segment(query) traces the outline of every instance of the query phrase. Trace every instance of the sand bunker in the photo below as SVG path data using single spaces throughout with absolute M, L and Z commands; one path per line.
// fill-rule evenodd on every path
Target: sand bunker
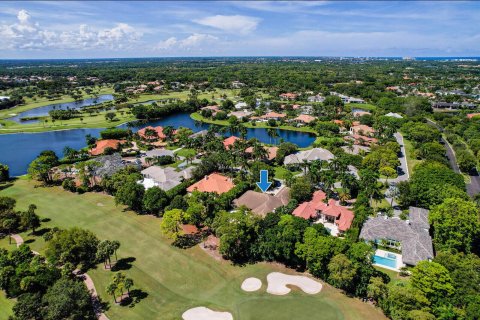
M 185 320 L 233 320 L 233 316 L 228 312 L 217 312 L 205 307 L 198 307 L 190 309 L 183 313 L 182 318 Z
M 241 286 L 241 289 L 248 292 L 253 292 L 258 290 L 261 288 L 262 284 L 261 280 L 257 278 L 252 277 L 244 280 Z
M 288 294 L 292 290 L 286 286 L 291 285 L 299 287 L 303 291 L 308 294 L 316 294 L 320 292 L 322 288 L 322 284 L 305 276 L 294 276 L 281 273 L 277 272 L 272 273 L 268 274 L 267 279 L 268 283 L 267 292 L 271 294 L 278 295 L 284 295 Z

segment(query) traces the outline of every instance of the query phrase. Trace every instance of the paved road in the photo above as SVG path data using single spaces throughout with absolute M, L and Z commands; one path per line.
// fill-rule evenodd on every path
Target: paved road
M 457 173 L 461 173 L 460 169 L 457 162 L 454 151 L 450 144 L 442 136 L 441 140 L 445 146 L 446 150 L 446 154 L 451 168 Z M 478 172 L 474 175 L 469 175 L 471 182 L 467 186 L 467 193 L 472 197 L 480 193 L 480 177 Z M 435 122 L 427 118 L 427 122 L 432 125 L 438 129 L 442 132 L 445 130 Z
M 409 178 L 409 170 L 407 161 L 406 157 L 406 153 L 404 143 L 403 136 L 398 132 L 393 135 L 399 144 L 401 148 L 401 156 L 399 157 L 400 165 L 400 171 L 397 177 L 391 179 L 387 179 L 388 182 L 393 183 L 397 183 L 403 181 L 407 181 Z M 379 179 L 379 181 L 383 182 L 386 180 L 384 179 Z

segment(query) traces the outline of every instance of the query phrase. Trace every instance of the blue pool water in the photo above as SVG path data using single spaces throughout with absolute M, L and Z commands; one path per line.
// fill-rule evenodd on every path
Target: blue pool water
M 375 264 L 381 265 L 392 268 L 396 269 L 397 265 L 396 256 L 392 254 L 387 254 L 387 257 L 377 256 L 379 255 L 374 255 L 373 260 Z

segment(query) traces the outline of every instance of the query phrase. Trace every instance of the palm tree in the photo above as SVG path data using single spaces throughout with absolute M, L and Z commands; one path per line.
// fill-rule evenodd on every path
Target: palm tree
M 126 278 L 124 281 L 124 286 L 127 290 L 129 297 L 130 295 L 130 288 L 132 288 L 134 284 L 134 283 L 133 279 L 130 278 Z
M 350 194 L 348 192 L 342 191 L 339 194 L 339 199 L 342 205 L 346 203 L 346 201 L 350 200 L 351 198 Z
M 113 296 L 115 304 L 116 302 L 117 304 L 116 296 L 115 294 L 118 288 L 116 284 L 117 283 L 111 282 L 113 283 L 108 284 L 106 288 L 106 290 L 108 294 Z
M 272 128 L 267 128 L 267 134 L 270 138 L 270 144 L 272 140 L 272 138 L 275 139 L 279 136 L 277 130 L 278 129 Z
M 111 243 L 111 249 L 114 251 L 115 255 L 116 261 L 118 261 L 117 255 L 117 251 L 120 247 L 120 242 L 116 240 L 113 240 Z

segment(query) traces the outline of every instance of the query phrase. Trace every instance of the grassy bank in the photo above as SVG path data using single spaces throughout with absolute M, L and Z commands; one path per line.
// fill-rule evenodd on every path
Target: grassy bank
M 316 134 L 315 130 L 309 127 L 305 126 L 301 127 L 297 127 L 288 125 L 285 125 L 274 127 L 269 126 L 267 122 L 259 122 L 254 125 L 253 126 L 251 122 L 247 122 L 242 124 L 247 128 L 271 128 L 285 130 L 301 132 L 305 132 L 309 133 Z M 194 120 L 206 123 L 219 125 L 222 126 L 228 126 L 229 122 L 226 120 L 214 120 L 206 118 L 196 112 L 191 114 L 191 118 Z
M 273 271 L 294 272 L 278 265 L 262 263 L 243 266 L 232 266 L 228 261 L 217 261 L 197 246 L 186 250 L 179 249 L 171 246 L 169 241 L 160 234 L 160 220 L 151 216 L 140 216 L 115 205 L 112 197 L 97 193 L 75 194 L 64 191 L 59 187 L 43 188 L 35 188 L 32 182 L 21 177 L 13 186 L 0 191 L 0 196 L 10 196 L 16 198 L 19 209 L 24 210 L 31 203 L 36 203 L 41 218 L 50 218 L 50 222 L 44 224 L 42 228 L 57 226 L 64 228 L 76 226 L 94 231 L 100 239 L 118 239 L 121 243 L 119 258 L 130 258 L 134 261 L 123 270 L 135 281 L 135 287 L 144 290 L 146 297 L 133 307 L 122 307 L 112 304 L 107 312 L 110 319 L 180 319 L 182 313 L 187 309 L 198 306 L 206 306 L 212 309 L 230 311 L 235 319 L 313 319 L 327 320 L 344 319 L 386 319 L 383 315 L 373 307 L 358 300 L 347 297 L 328 285 L 318 295 L 308 295 L 296 290 L 285 296 L 274 296 L 266 293 L 266 275 Z M 96 269 L 89 272 L 93 279 L 101 298 L 105 301 L 113 300 L 106 294 L 105 289 L 113 272 L 105 271 L 100 264 Z M 243 280 L 252 276 L 260 278 L 264 284 L 260 291 L 253 293 L 244 292 L 239 288 Z M 25 234 L 21 234 L 30 244 L 33 249 L 42 253 L 46 250 L 43 238 Z M 9 308 L 12 303 L 0 295 L 0 308 Z

